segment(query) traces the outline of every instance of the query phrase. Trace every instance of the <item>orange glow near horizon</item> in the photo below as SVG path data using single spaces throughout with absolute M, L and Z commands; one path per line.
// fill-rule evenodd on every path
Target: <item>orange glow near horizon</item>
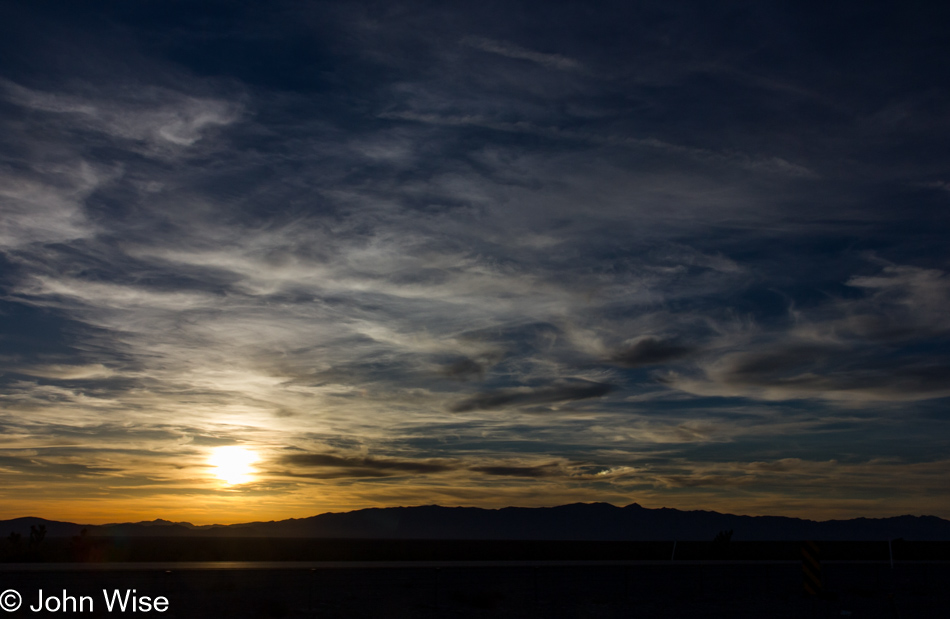
M 261 473 L 252 470 L 250 474 L 254 479 L 239 485 L 211 479 L 206 467 L 204 483 L 195 484 L 196 479 L 168 489 L 172 492 L 158 492 L 135 496 L 128 492 L 121 498 L 109 498 L 106 493 L 70 497 L 25 495 L 4 503 L 0 509 L 0 520 L 31 516 L 52 520 L 94 525 L 112 523 L 150 521 L 158 518 L 175 522 L 188 522 L 196 525 L 231 524 L 309 517 L 328 512 L 345 512 L 362 509 L 434 504 L 495 509 L 508 506 L 547 507 L 575 502 L 609 502 L 619 507 L 634 502 L 651 509 L 664 507 L 683 510 L 703 509 L 749 516 L 778 515 L 818 520 L 897 516 L 904 514 L 929 514 L 948 518 L 947 500 L 936 500 L 923 507 L 911 497 L 885 504 L 878 501 L 856 501 L 846 498 L 821 502 L 805 499 L 790 501 L 784 497 L 760 497 L 755 501 L 739 502 L 726 497 L 698 502 L 692 496 L 674 500 L 661 493 L 644 493 L 628 497 L 604 497 L 595 492 L 559 491 L 553 487 L 549 493 L 526 493 L 521 487 L 491 492 L 470 490 L 476 496 L 454 500 L 445 496 L 435 501 L 424 489 L 400 488 L 400 493 L 382 491 L 371 497 L 355 493 L 348 486 L 325 483 L 275 491 L 262 490 L 254 485 Z M 209 483 L 218 485 L 217 491 L 200 488 Z

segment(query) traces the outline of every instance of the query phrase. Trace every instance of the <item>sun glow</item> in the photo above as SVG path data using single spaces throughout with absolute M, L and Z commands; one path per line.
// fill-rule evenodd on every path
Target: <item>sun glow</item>
M 254 470 L 252 466 L 259 458 L 253 451 L 239 446 L 228 446 L 215 448 L 208 462 L 215 468 L 214 473 L 216 477 L 230 485 L 235 485 L 247 483 L 253 480 Z

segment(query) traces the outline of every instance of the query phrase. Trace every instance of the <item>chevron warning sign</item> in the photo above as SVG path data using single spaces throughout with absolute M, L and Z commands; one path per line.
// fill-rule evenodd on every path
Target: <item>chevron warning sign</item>
M 804 591 L 806 595 L 816 596 L 822 593 L 822 581 L 819 549 L 817 544 L 812 541 L 804 541 L 801 546 L 802 552 L 802 561 L 803 583 Z

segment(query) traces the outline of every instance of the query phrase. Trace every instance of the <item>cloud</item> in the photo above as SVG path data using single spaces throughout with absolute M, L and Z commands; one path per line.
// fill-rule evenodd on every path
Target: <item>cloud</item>
M 557 54 L 543 53 L 527 49 L 511 43 L 480 37 L 464 37 L 460 43 L 487 52 L 514 59 L 530 61 L 551 69 L 576 72 L 585 70 L 583 66 L 579 61 Z
M 241 107 L 225 100 L 190 96 L 164 88 L 149 86 L 117 92 L 118 97 L 109 99 L 37 91 L 6 80 L 0 80 L 0 86 L 9 102 L 37 111 L 74 117 L 83 126 L 121 139 L 148 143 L 154 149 L 173 149 L 192 146 L 211 128 L 231 124 L 241 116 Z
M 0 247 L 7 250 L 20 248 L 33 243 L 48 243 L 65 242 L 91 237 L 97 228 L 86 216 L 83 203 L 109 176 L 106 172 L 80 158 L 76 161 L 65 163 L 43 163 L 27 173 L 15 173 L 11 170 L 0 168 L 0 193 L 4 206 L 4 215 L 0 220 Z
M 750 397 L 771 400 L 810 398 L 837 401 L 892 401 L 909 402 L 950 397 L 950 363 L 943 352 L 914 350 L 923 342 L 946 337 L 950 324 L 943 309 L 950 300 L 950 284 L 942 271 L 912 267 L 887 266 L 878 275 L 856 276 L 845 281 L 847 286 L 867 290 L 870 294 L 858 299 L 842 300 L 819 309 L 795 314 L 797 324 L 791 329 L 757 337 L 753 342 L 739 342 L 736 351 L 723 341 L 720 350 L 700 361 L 701 375 L 678 372 L 657 375 L 663 383 L 686 392 L 703 396 Z M 890 346 L 888 352 L 875 348 L 883 344 Z
M 684 358 L 694 352 L 696 348 L 676 343 L 672 341 L 652 336 L 642 336 L 634 340 L 630 346 L 612 355 L 608 360 L 629 367 L 638 367 L 656 365 Z
M 844 462 L 836 459 L 824 460 L 809 460 L 798 458 L 785 458 L 771 461 L 727 462 L 699 465 L 688 474 L 660 474 L 657 478 L 657 483 L 677 487 L 742 487 L 752 491 L 770 486 L 784 488 L 819 489 L 824 486 L 849 484 L 853 488 L 872 491 L 878 500 L 884 501 L 904 493 L 897 487 L 889 487 L 888 479 L 903 478 L 909 487 L 914 487 L 916 492 L 931 488 L 939 477 L 946 471 L 950 462 L 944 460 L 917 462 L 879 458 L 869 460 Z M 893 475 L 899 471 L 899 476 Z
M 453 464 L 440 461 L 426 460 L 401 460 L 397 459 L 350 456 L 340 456 L 329 454 L 293 454 L 281 457 L 278 463 L 293 467 L 295 471 L 288 473 L 293 476 L 313 477 L 321 479 L 374 477 L 384 477 L 409 474 L 422 475 L 449 471 L 455 468 Z M 321 472 L 309 472 L 316 468 Z
M 887 330 L 893 332 L 900 328 L 929 329 L 935 333 L 950 331 L 950 319 L 945 310 L 950 300 L 950 279 L 945 272 L 937 269 L 926 269 L 910 266 L 888 265 L 878 275 L 856 276 L 849 279 L 845 285 L 870 291 L 873 295 L 867 304 L 869 311 L 862 312 L 866 315 L 873 312 L 891 324 Z
M 481 364 L 469 358 L 462 358 L 445 365 L 440 368 L 440 373 L 450 378 L 461 380 L 466 380 L 478 378 L 484 375 L 485 367 Z
M 946 385 L 950 377 L 947 361 L 907 364 L 902 367 L 853 367 L 815 372 L 804 366 L 807 359 L 794 360 L 787 357 L 770 355 L 754 355 L 749 357 L 741 356 L 728 360 L 738 365 L 729 365 L 709 373 L 710 383 L 678 378 L 667 380 L 670 385 L 696 395 L 752 397 L 768 400 L 781 400 L 801 398 L 812 398 L 840 401 L 910 402 L 950 397 L 950 388 Z M 761 369 L 750 369 L 750 364 L 763 363 Z M 795 368 L 798 373 L 782 373 Z
M 0 456 L 0 468 L 17 471 L 33 478 L 53 475 L 75 479 L 80 478 L 99 478 L 119 473 L 122 469 L 118 467 L 112 467 L 92 466 L 85 464 L 73 462 L 65 462 L 45 461 L 32 457 Z
M 929 182 L 923 182 L 916 186 L 939 190 L 950 193 L 950 182 L 944 181 L 931 181 Z
M 505 466 L 497 465 L 495 466 L 478 466 L 470 467 L 469 470 L 491 476 L 535 478 L 550 477 L 564 475 L 557 465 L 523 466 Z
M 616 389 L 614 385 L 579 380 L 562 382 L 542 387 L 523 387 L 504 389 L 481 393 L 467 398 L 455 404 L 449 409 L 453 412 L 466 412 L 480 410 L 492 410 L 520 406 L 552 404 L 601 397 Z
M 62 364 L 38 366 L 17 367 L 15 371 L 20 374 L 44 378 L 63 380 L 79 380 L 107 378 L 113 376 L 115 372 L 101 363 L 82 365 L 66 365 Z
M 532 135 L 553 139 L 607 146 L 618 146 L 641 150 L 654 151 L 719 166 L 740 168 L 774 176 L 794 178 L 817 178 L 819 174 L 803 165 L 794 163 L 779 157 L 772 157 L 733 151 L 723 152 L 679 144 L 651 138 L 578 131 L 552 126 L 539 125 L 528 121 L 505 122 L 493 117 L 480 114 L 452 115 L 422 111 L 389 111 L 381 114 L 379 118 L 401 120 L 453 127 L 480 127 L 496 131 Z
M 166 290 L 107 282 L 92 282 L 63 277 L 38 276 L 31 281 L 23 284 L 19 291 L 22 295 L 40 298 L 65 298 L 98 310 L 109 309 L 132 310 L 139 307 L 157 310 L 181 310 L 215 307 L 213 296 L 201 291 L 193 291 L 176 289 Z

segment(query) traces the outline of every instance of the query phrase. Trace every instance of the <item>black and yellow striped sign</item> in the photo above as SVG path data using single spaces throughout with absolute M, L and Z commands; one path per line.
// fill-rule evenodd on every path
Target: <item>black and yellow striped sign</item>
M 822 581 L 819 549 L 817 544 L 812 541 L 806 541 L 802 543 L 802 559 L 803 585 L 805 593 L 812 596 L 819 595 L 822 591 Z

